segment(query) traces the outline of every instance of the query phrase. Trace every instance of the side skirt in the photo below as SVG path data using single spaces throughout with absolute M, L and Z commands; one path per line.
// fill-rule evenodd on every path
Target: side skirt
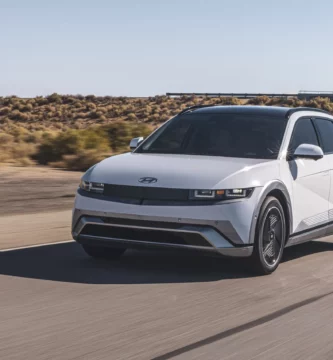
M 322 226 L 312 229 L 307 230 L 300 233 L 296 233 L 291 235 L 285 247 L 288 247 L 307 242 L 313 240 L 328 236 L 333 234 L 333 223 L 329 223 Z

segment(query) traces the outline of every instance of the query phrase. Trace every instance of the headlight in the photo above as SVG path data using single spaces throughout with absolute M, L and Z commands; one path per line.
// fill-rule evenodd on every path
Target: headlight
M 104 191 L 104 185 L 103 183 L 89 182 L 81 180 L 79 187 L 83 190 L 96 193 L 103 193 Z
M 244 198 L 248 197 L 252 194 L 253 188 L 240 189 L 236 188 L 238 189 L 215 190 L 191 190 L 190 193 L 190 199 L 195 200 L 226 200 L 231 199 Z

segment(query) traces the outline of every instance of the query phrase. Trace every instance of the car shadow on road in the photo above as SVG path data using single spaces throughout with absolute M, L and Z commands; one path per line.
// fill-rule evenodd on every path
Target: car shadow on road
M 283 263 L 287 262 L 310 255 L 312 255 L 318 253 L 328 252 L 333 251 L 333 243 L 331 242 L 320 241 L 316 240 L 318 241 L 312 241 L 302 244 L 297 245 L 289 248 L 284 249 Z
M 63 282 L 97 284 L 122 284 L 207 282 L 228 279 L 246 278 L 254 276 L 248 271 L 245 260 L 203 256 L 199 254 L 190 254 L 172 251 L 128 251 L 118 262 L 99 261 L 89 258 L 83 251 L 79 245 L 74 243 L 59 244 L 23 249 L 0 253 L 0 274 L 19 277 Z M 313 242 L 286 249 L 283 262 L 290 261 L 311 254 L 333 250 L 333 243 L 319 242 Z

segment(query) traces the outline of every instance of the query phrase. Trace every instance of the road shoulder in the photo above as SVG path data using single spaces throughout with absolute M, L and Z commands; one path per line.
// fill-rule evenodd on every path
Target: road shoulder
M 20 215 L 4 216 L 0 217 L 0 250 L 6 249 L 40 244 L 58 242 L 69 240 L 71 239 L 70 225 L 71 221 L 71 210 L 66 210 L 64 211 Z

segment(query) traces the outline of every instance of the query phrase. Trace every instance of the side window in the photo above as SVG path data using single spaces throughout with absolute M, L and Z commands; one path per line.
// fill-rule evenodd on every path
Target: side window
M 319 146 L 318 139 L 313 125 L 311 120 L 309 119 L 301 119 L 296 122 L 289 148 L 289 153 L 293 153 L 299 145 L 304 144 L 310 144 Z
M 319 132 L 319 133 L 323 147 L 323 150 L 325 154 L 329 153 L 333 153 L 333 124 L 330 120 L 326 119 L 315 119 L 315 124 Z

